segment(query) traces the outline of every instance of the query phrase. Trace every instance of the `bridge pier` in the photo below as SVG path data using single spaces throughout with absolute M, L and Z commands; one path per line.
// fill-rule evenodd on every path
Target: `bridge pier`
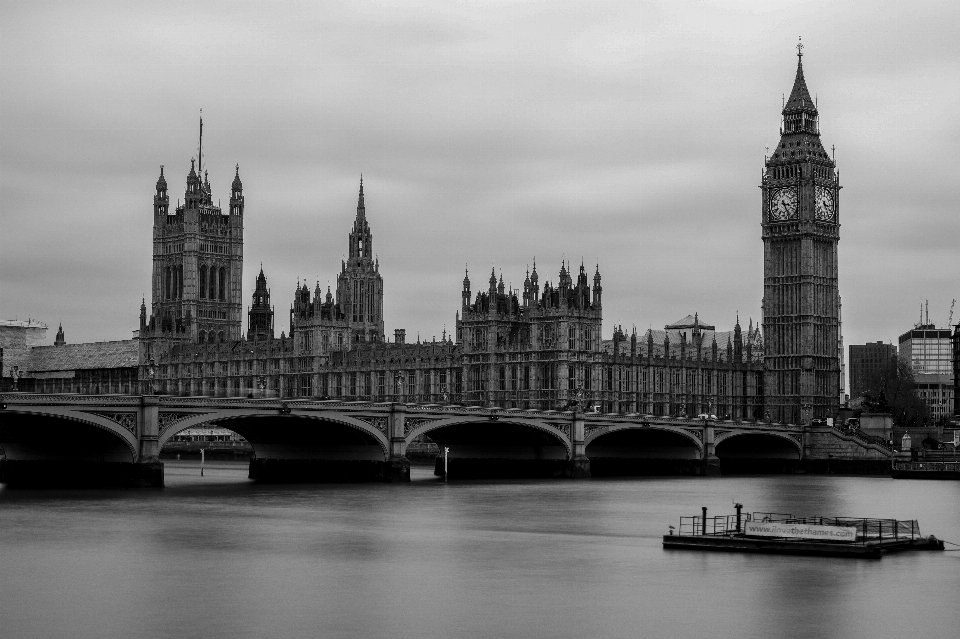
M 703 431 L 702 473 L 704 476 L 721 476 L 720 461 L 716 454 L 715 445 L 715 435 L 713 422 L 705 419 Z
M 134 485 L 140 487 L 164 487 L 164 465 L 159 459 L 159 398 L 155 395 L 141 396 L 141 406 L 139 418 L 139 440 L 140 448 L 133 479 Z
M 577 479 L 585 479 L 591 477 L 590 461 L 585 452 L 585 426 L 583 413 L 578 410 L 573 411 L 570 436 L 572 446 L 571 453 L 571 458 L 568 463 L 565 475 L 570 478 Z
M 393 403 L 390 408 L 387 423 L 387 434 L 389 441 L 389 455 L 382 468 L 381 479 L 386 482 L 410 482 L 410 460 L 405 456 L 407 443 L 405 437 L 405 406 Z

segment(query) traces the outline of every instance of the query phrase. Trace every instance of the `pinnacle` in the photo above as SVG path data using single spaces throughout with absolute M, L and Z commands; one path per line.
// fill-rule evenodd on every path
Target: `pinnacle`
M 803 72 L 802 63 L 802 59 L 798 59 L 798 66 L 794 84 L 790 96 L 785 105 L 783 110 L 783 114 L 792 113 L 803 111 L 814 114 L 818 114 L 814 101 L 811 96 L 806 84 Z

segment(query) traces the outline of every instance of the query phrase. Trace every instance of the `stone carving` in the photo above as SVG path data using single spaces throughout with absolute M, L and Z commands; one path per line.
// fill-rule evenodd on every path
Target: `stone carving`
M 569 424 L 567 423 L 555 422 L 551 422 L 551 425 L 562 433 L 565 437 L 569 438 Z
M 404 424 L 404 436 L 406 436 L 412 431 L 423 424 L 436 420 L 428 419 L 405 419 Z
M 387 417 L 358 417 L 357 419 L 366 423 L 372 426 L 386 435 L 387 433 Z
M 133 412 L 122 412 L 118 413 L 98 412 L 89 411 L 89 414 L 96 415 L 112 421 L 118 424 L 132 434 L 136 436 L 137 432 L 137 413 Z
M 193 413 L 161 412 L 160 411 L 158 418 L 158 436 L 162 435 L 167 430 L 174 424 L 181 420 L 194 415 Z
M 694 436 L 697 440 L 702 442 L 703 434 L 702 430 L 698 429 L 682 429 L 686 432 Z
M 584 426 L 584 436 L 585 438 L 595 432 L 606 428 L 606 426 L 594 425 L 590 425 L 588 424 Z

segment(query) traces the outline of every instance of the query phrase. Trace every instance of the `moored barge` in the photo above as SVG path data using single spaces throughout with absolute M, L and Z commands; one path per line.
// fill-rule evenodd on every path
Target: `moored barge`
M 839 517 L 795 517 L 791 514 L 762 512 L 742 513 L 742 505 L 736 504 L 737 514 L 708 517 L 705 506 L 700 516 L 681 517 L 679 529 L 670 526 L 670 534 L 663 536 L 663 548 L 668 549 L 701 550 L 878 559 L 887 553 L 909 550 L 944 550 L 944 542 L 933 536 L 922 537 L 917 520 L 907 520 Z
M 960 461 L 892 461 L 891 476 L 898 479 L 960 479 Z

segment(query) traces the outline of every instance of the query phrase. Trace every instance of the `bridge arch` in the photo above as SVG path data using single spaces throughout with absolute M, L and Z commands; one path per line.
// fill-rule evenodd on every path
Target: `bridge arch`
M 568 459 L 572 453 L 572 447 L 567 430 L 562 430 L 551 424 L 531 419 L 504 418 L 499 416 L 495 419 L 482 416 L 451 416 L 433 420 L 425 420 L 410 429 L 405 436 L 406 442 L 411 443 L 417 438 L 437 430 L 459 425 L 476 424 L 510 426 L 537 430 L 558 441 L 563 445 Z M 407 421 L 414 421 L 407 417 Z
M 803 452 L 802 443 L 788 433 L 763 431 L 759 432 L 741 432 L 723 433 L 715 438 L 715 453 L 720 461 L 720 469 L 723 474 L 785 473 L 796 472 L 799 468 Z
M 4 411 L 0 426 L 0 444 L 7 459 L 91 458 L 97 461 L 112 461 L 135 462 L 139 455 L 139 445 L 137 436 L 140 426 L 135 412 L 116 412 L 116 415 L 130 416 L 125 420 L 126 427 L 116 418 L 107 417 L 112 413 L 105 411 L 96 413 L 55 407 L 46 407 L 42 410 L 25 410 L 12 407 Z
M 323 422 L 350 428 L 361 433 L 376 442 L 385 460 L 390 447 L 385 433 L 365 421 L 351 416 L 338 413 L 329 413 L 315 414 L 299 411 L 280 416 L 276 410 L 238 410 L 234 409 L 191 414 L 176 420 L 161 431 L 159 438 L 159 444 L 161 448 L 177 434 L 188 428 L 198 427 L 208 424 L 230 429 L 247 439 L 257 451 L 257 435 L 252 432 L 261 425 L 247 420 L 279 421 L 283 419 L 282 425 L 294 425 L 289 420 L 301 420 L 298 425 L 303 426 L 306 421 L 311 421 L 320 429 Z
M 703 443 L 699 437 L 688 430 L 681 428 L 673 428 L 655 424 L 645 423 L 634 424 L 619 424 L 599 427 L 590 431 L 584 438 L 585 445 L 588 446 L 597 439 L 613 433 L 626 430 L 657 431 L 672 433 L 687 439 L 691 444 L 697 448 L 698 453 L 702 452 Z
M 592 430 L 585 438 L 585 454 L 591 461 L 591 473 L 595 476 L 621 476 L 697 474 L 701 473 L 703 444 L 698 435 L 702 436 L 702 430 L 645 423 L 634 424 L 613 424 Z
M 449 473 L 452 478 L 484 477 L 533 477 L 560 476 L 568 473 L 573 448 L 564 424 L 558 426 L 538 420 L 499 415 L 454 415 L 420 423 L 411 428 L 405 437 L 408 443 L 425 434 L 441 448 L 449 448 Z M 438 458 L 435 470 L 436 475 L 443 475 L 443 462 Z

